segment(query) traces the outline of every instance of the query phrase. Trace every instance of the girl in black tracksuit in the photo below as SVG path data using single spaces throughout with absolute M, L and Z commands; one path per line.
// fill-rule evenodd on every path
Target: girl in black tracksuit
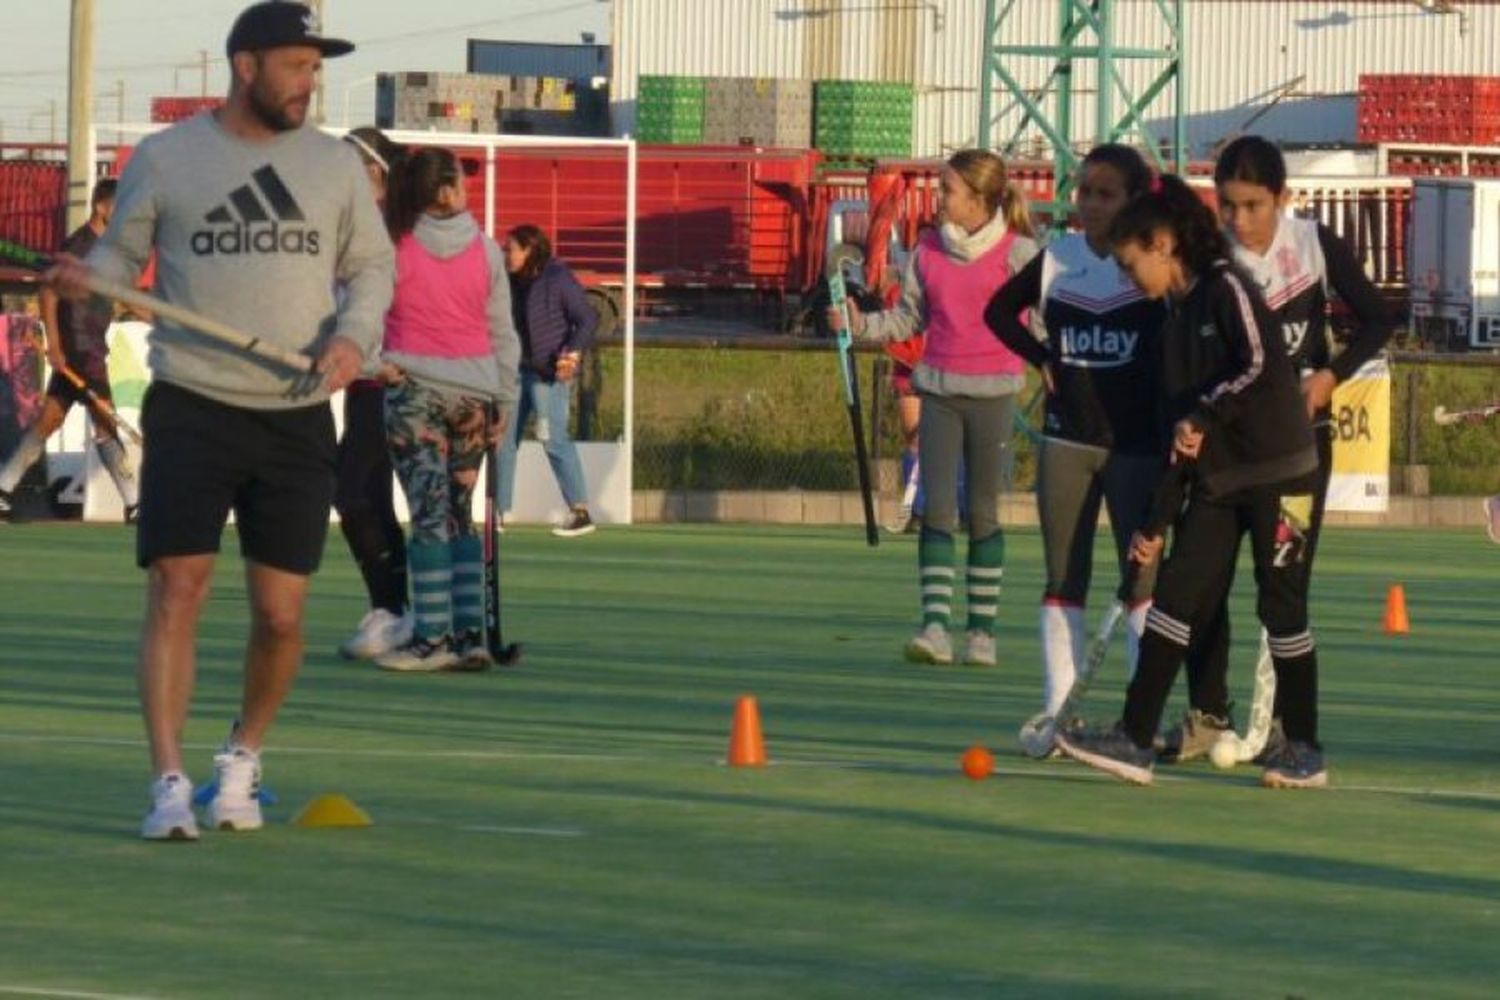
M 1389 311 L 1345 242 L 1319 221 L 1286 217 L 1288 171 L 1276 145 L 1259 136 L 1244 136 L 1228 144 L 1218 158 L 1214 175 L 1220 215 L 1236 264 L 1250 276 L 1267 301 L 1301 384 L 1306 409 L 1312 421 L 1319 462 L 1301 570 L 1310 577 L 1332 469 L 1333 435 L 1330 398 L 1335 386 L 1351 377 L 1384 347 L 1392 332 Z M 1228 720 L 1227 613 L 1220 613 L 1211 629 L 1223 630 L 1211 643 L 1216 655 L 1190 659 L 1187 666 L 1191 706 L 1203 718 Z M 1332 293 L 1348 308 L 1357 326 L 1353 338 L 1336 357 L 1332 354 L 1327 312 Z M 1275 716 L 1281 718 L 1281 693 L 1278 688 Z
M 1258 592 L 1258 613 L 1268 632 L 1279 685 L 1285 689 L 1286 752 L 1262 776 L 1268 786 L 1316 786 L 1327 782 L 1316 737 L 1316 655 L 1308 626 L 1306 576 L 1300 564 L 1312 510 L 1318 457 L 1295 373 L 1270 312 L 1251 282 L 1228 261 L 1229 249 L 1213 215 L 1181 180 L 1165 175 L 1118 213 L 1110 233 L 1117 262 L 1149 297 L 1168 297 L 1169 315 L 1160 337 L 1162 401 L 1173 428 L 1173 460 L 1195 464 L 1189 498 L 1175 526 L 1172 550 L 1160 570 L 1122 720 L 1108 731 L 1059 732 L 1057 745 L 1071 756 L 1135 783 L 1150 784 L 1154 754 L 1152 744 L 1173 680 L 1198 627 L 1217 610 L 1230 586 L 1241 536 L 1250 534 Z M 1148 563 L 1160 552 L 1161 540 L 1137 536 L 1131 556 Z

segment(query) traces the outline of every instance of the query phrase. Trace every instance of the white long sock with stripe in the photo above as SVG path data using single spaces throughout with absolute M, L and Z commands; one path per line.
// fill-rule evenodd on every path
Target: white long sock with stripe
M 30 429 L 25 432 L 15 450 L 0 470 L 0 489 L 7 493 L 13 492 L 24 474 L 36 460 L 40 458 L 45 448 L 45 441 Z
M 1043 711 L 1053 715 L 1061 706 L 1072 686 L 1084 657 L 1085 637 L 1084 609 L 1078 605 L 1044 602 L 1041 607 L 1040 626 L 1043 657 Z

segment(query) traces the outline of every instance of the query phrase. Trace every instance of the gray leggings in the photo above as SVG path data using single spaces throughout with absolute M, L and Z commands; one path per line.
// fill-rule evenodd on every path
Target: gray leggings
M 970 539 L 985 539 L 999 530 L 998 504 L 1003 462 L 1002 450 L 1011 436 L 1014 402 L 1014 394 L 991 398 L 940 396 L 923 393 L 919 431 L 920 475 L 926 502 L 923 526 L 951 534 L 958 528 L 957 486 L 961 456 L 965 472 Z
M 1046 437 L 1039 452 L 1037 499 L 1047 573 L 1045 598 L 1083 606 L 1090 586 L 1095 532 L 1101 501 L 1107 508 L 1123 579 L 1130 537 L 1148 515 L 1154 489 L 1164 470 L 1160 456 L 1126 454 Z M 1128 598 L 1133 604 L 1151 597 L 1157 563 L 1140 573 Z

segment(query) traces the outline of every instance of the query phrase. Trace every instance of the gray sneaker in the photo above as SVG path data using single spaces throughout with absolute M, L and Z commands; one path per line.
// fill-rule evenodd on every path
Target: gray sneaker
M 1269 788 L 1321 788 L 1327 785 L 1327 772 L 1321 749 L 1313 744 L 1301 741 L 1288 741 L 1276 758 L 1268 763 L 1262 775 L 1261 784 Z
M 928 624 L 906 644 L 904 652 L 907 660 L 913 662 L 943 665 L 953 664 L 953 650 L 948 630 L 940 624 L 933 622 Z
M 969 629 L 966 635 L 966 647 L 963 662 L 970 665 L 985 666 L 993 666 L 997 665 L 996 642 L 994 635 L 988 631 L 980 629 Z
M 1288 746 L 1281 718 L 1273 719 L 1268 733 L 1266 742 L 1262 750 L 1252 758 L 1252 762 L 1264 767 L 1279 759 Z
M 1195 709 L 1190 709 L 1185 715 L 1181 723 L 1167 731 L 1158 750 L 1158 759 L 1164 763 L 1179 763 L 1206 758 L 1221 735 L 1234 730 L 1232 718 L 1227 712 L 1223 717 Z
M 1057 747 L 1065 754 L 1081 762 L 1132 783 L 1140 785 L 1152 785 L 1155 754 L 1154 748 L 1137 746 L 1127 732 L 1122 721 L 1107 729 L 1090 728 L 1080 729 L 1063 727 L 1058 729 L 1055 739 Z

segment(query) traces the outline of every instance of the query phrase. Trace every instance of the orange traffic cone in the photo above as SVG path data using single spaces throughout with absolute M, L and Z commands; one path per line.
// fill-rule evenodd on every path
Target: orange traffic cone
M 728 755 L 728 765 L 733 766 L 765 766 L 767 761 L 757 703 L 753 696 L 745 695 L 737 699 L 733 720 Z
M 1391 584 L 1388 589 L 1384 620 L 1384 630 L 1386 634 L 1395 635 L 1409 634 L 1409 623 L 1404 588 L 1401 584 Z

